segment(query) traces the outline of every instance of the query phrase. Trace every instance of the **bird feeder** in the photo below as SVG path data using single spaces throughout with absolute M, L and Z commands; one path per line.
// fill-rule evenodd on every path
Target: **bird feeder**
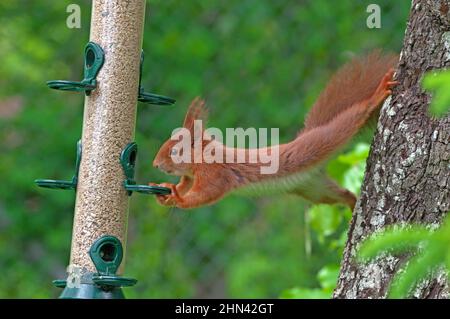
M 171 105 L 176 101 L 164 96 L 145 92 L 141 85 L 143 62 L 142 42 L 145 7 L 145 0 L 124 1 L 120 0 L 93 0 L 90 39 L 84 50 L 84 78 L 80 82 L 60 80 L 46 82 L 49 87 L 56 90 L 83 92 L 85 97 L 82 138 L 77 147 L 77 159 L 75 176 L 70 181 L 44 180 L 36 180 L 38 186 L 56 189 L 76 190 L 76 198 L 70 261 L 67 279 L 54 281 L 55 285 L 64 289 L 61 298 L 123 298 L 122 287 L 134 285 L 137 280 L 123 277 L 127 230 L 129 196 L 134 192 L 149 194 L 169 194 L 170 190 L 162 187 L 139 185 L 134 181 L 134 173 L 137 156 L 137 145 L 133 142 L 134 136 L 137 102 L 161 105 Z

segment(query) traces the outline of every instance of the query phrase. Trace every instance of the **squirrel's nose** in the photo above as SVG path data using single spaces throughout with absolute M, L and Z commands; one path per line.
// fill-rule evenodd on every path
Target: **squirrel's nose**
M 153 166 L 156 168 L 160 167 L 159 166 L 156 162 L 153 162 Z

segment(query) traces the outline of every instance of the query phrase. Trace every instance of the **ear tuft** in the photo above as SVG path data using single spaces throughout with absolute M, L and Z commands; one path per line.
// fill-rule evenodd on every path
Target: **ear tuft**
M 186 114 L 183 126 L 191 130 L 193 129 L 195 120 L 202 120 L 203 122 L 203 127 L 205 127 L 208 116 L 208 111 L 205 105 L 205 101 L 199 97 L 196 97 L 191 103 Z

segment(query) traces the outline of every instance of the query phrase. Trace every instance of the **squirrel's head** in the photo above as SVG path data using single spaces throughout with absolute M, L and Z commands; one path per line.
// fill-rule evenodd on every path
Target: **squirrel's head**
M 192 170 L 194 163 L 194 141 L 197 135 L 195 134 L 201 134 L 202 137 L 207 117 L 207 110 L 205 106 L 205 102 L 198 97 L 191 102 L 184 120 L 183 127 L 182 129 L 174 132 L 169 140 L 164 143 L 159 150 L 153 162 L 153 166 L 169 174 L 179 176 L 188 175 L 192 175 Z M 200 132 L 196 132 L 196 130 L 201 130 Z

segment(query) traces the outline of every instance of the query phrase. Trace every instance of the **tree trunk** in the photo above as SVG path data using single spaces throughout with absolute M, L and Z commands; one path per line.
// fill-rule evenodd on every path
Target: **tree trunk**
M 450 209 L 450 117 L 439 120 L 430 118 L 427 112 L 431 97 L 420 88 L 420 80 L 425 72 L 434 69 L 441 69 L 450 65 L 450 0 L 413 0 L 410 17 L 400 58 L 399 66 L 395 77 L 400 83 L 394 90 L 392 98 L 383 105 L 368 161 L 360 198 L 354 211 L 343 259 L 337 287 L 334 293 L 334 298 L 385 298 L 387 293 L 392 277 L 406 262 L 405 258 L 389 256 L 364 265 L 354 263 L 354 257 L 359 243 L 370 234 L 390 224 L 418 223 L 438 225 Z M 410 296 L 416 298 L 449 298 L 449 289 L 445 274 L 441 274 L 420 283 Z

